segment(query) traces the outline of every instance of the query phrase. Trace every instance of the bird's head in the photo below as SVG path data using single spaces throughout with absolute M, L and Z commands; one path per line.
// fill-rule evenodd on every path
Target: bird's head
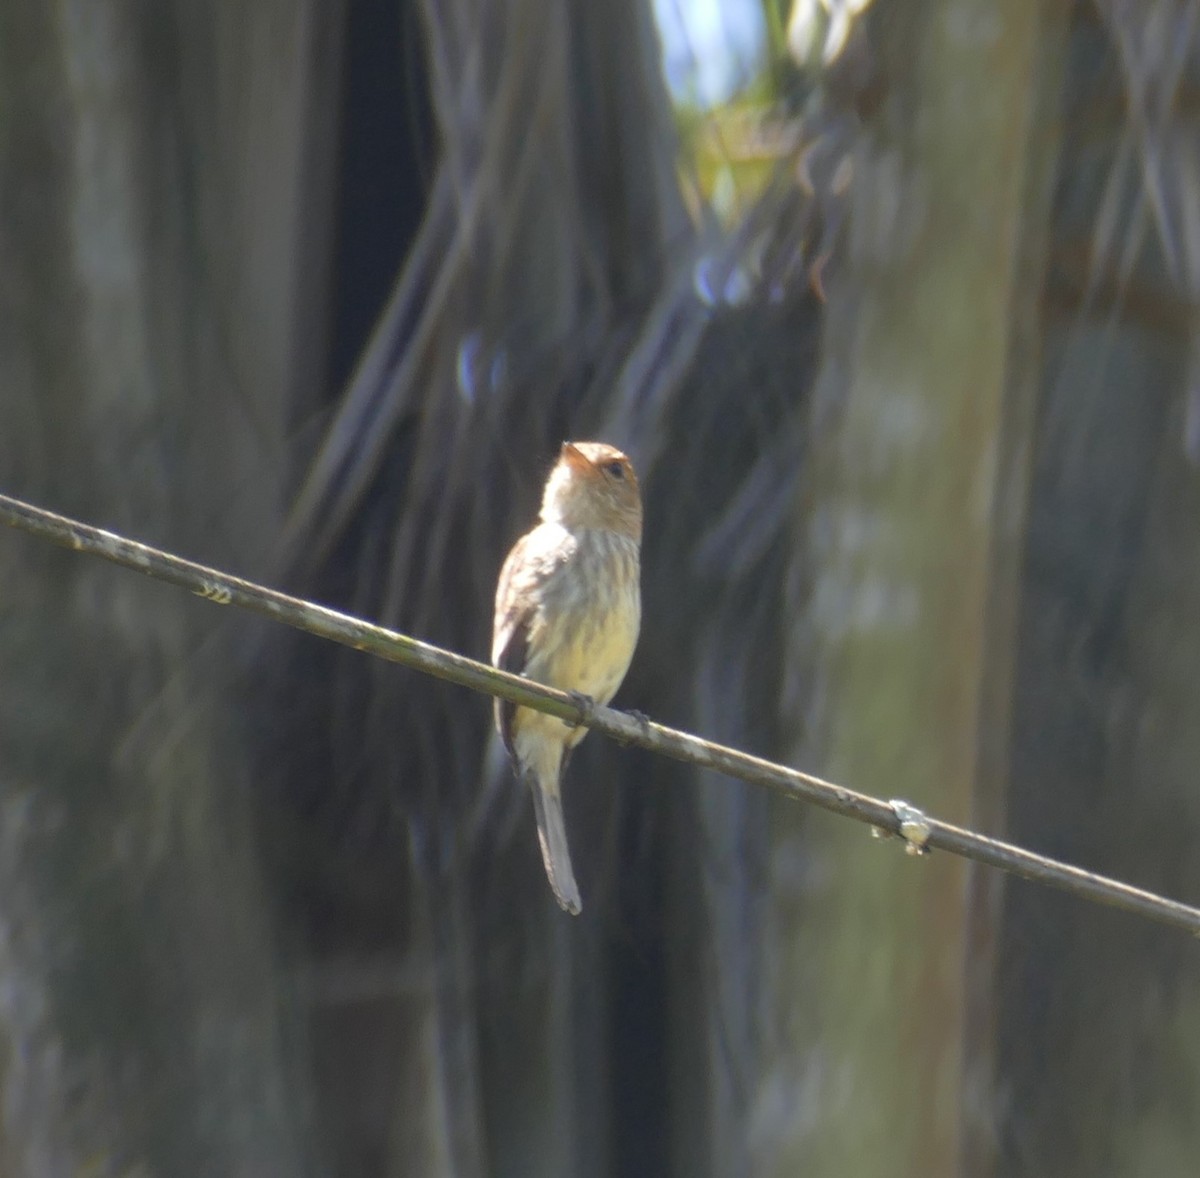
M 639 487 L 631 462 L 625 454 L 609 444 L 598 442 L 564 442 L 558 460 L 547 481 L 542 502 L 541 519 L 571 528 L 592 528 L 609 530 L 628 535 L 640 543 L 642 529 L 642 505 Z

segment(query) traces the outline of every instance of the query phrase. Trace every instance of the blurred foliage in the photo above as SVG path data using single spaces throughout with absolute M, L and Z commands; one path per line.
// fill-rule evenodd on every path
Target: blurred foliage
M 671 108 L 649 8 L 639 0 L 548 6 L 539 0 L 357 0 L 233 9 L 14 1 L 0 8 L 0 456 L 7 489 L 266 578 L 477 656 L 486 650 L 499 560 L 533 516 L 545 467 L 564 436 L 603 436 L 631 452 L 646 491 L 645 632 L 619 703 L 755 752 L 796 762 L 1184 898 L 1196 898 L 1197 470 L 1198 0 L 765 2 L 767 51 L 761 75 L 717 109 Z M 1200 968 L 1173 935 L 939 859 L 917 865 L 853 831 L 718 778 L 589 739 L 570 768 L 566 800 L 585 906 L 578 922 L 557 912 L 541 874 L 529 809 L 496 756 L 486 701 L 352 653 L 235 625 L 200 644 L 209 614 L 98 569 L 5 543 L 0 706 L 0 911 L 5 1173 L 509 1175 L 1185 1175 L 1198 1151 Z
M 795 124 L 774 114 L 768 95 L 744 94 L 713 109 L 701 111 L 676 108 L 680 133 L 684 192 L 690 197 L 689 210 L 698 222 L 713 211 L 727 228 L 738 224 L 778 177 L 785 160 L 796 155 L 794 143 L 798 129 Z

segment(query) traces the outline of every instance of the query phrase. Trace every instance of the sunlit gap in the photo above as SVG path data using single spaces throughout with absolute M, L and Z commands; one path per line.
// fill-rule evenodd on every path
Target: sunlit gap
M 654 0 L 654 9 L 662 45 L 664 74 L 674 103 L 707 110 L 726 102 L 753 79 L 763 67 L 766 51 L 766 32 L 760 0 Z

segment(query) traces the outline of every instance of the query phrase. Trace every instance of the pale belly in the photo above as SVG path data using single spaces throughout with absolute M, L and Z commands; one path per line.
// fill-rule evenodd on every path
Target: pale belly
M 639 612 L 635 606 L 610 611 L 587 624 L 569 616 L 560 623 L 546 627 L 544 643 L 539 644 L 547 655 L 531 661 L 527 669 L 528 676 L 565 691 L 576 691 L 591 697 L 601 704 L 607 704 L 615 694 L 629 667 L 638 637 Z
M 582 693 L 604 706 L 613 698 L 628 670 L 637 642 L 640 625 L 640 600 L 635 563 L 631 591 L 603 594 L 593 592 L 575 608 L 567 608 L 563 599 L 551 594 L 547 609 L 542 612 L 531 636 L 530 653 L 525 672 L 526 676 L 561 690 Z M 516 728 L 542 731 L 573 747 L 586 735 L 586 728 L 572 728 L 552 717 L 519 708 Z M 612 579 L 593 566 L 589 571 L 588 584 L 612 584 Z

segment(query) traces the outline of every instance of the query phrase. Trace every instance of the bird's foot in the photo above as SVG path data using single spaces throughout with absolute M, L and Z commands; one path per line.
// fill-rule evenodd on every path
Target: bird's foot
M 576 691 L 568 691 L 568 696 L 581 713 L 579 719 L 563 721 L 572 729 L 588 724 L 594 715 L 596 707 L 595 699 L 584 693 Z
M 621 713 L 635 721 L 641 730 L 643 736 L 649 738 L 651 730 L 651 719 L 644 713 L 634 708 Z M 638 742 L 634 738 L 617 735 L 613 737 L 620 744 L 627 747 Z

